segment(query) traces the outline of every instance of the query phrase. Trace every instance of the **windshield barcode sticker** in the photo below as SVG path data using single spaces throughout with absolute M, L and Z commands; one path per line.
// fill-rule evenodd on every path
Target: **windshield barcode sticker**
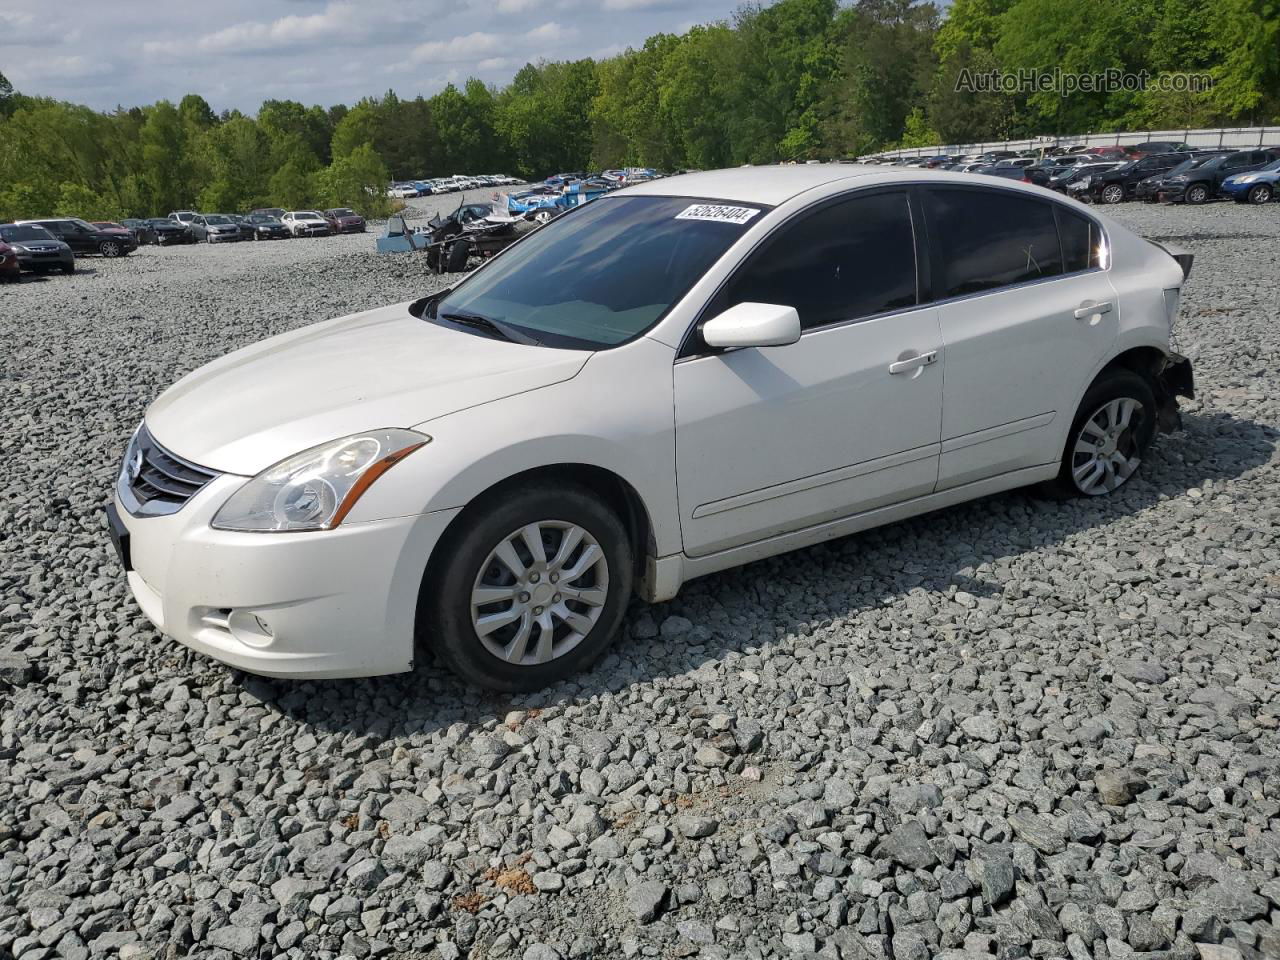
M 761 211 L 757 209 L 748 207 L 710 204 L 695 204 L 688 207 L 676 216 L 677 219 L 711 221 L 736 224 L 740 225 L 748 222 Z

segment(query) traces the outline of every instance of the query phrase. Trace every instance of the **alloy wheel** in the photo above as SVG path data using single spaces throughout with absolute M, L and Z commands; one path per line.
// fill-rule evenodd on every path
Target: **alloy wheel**
M 113 241 L 108 241 L 101 244 L 100 249 L 101 254 L 105 257 L 111 258 L 119 256 L 120 252 L 120 248 L 118 244 Z
M 510 532 L 489 553 L 474 582 L 471 598 L 472 624 L 478 639 L 491 654 L 513 665 L 545 664 L 570 652 L 589 634 L 601 617 L 608 595 L 609 569 L 604 550 L 594 536 L 583 527 L 566 521 L 542 520 Z
M 1267 203 L 1271 200 L 1272 192 L 1271 187 L 1266 184 L 1257 184 L 1249 192 L 1248 198 L 1252 203 L 1259 204 L 1263 204 Z
M 1117 184 L 1111 184 L 1104 189 L 1102 194 L 1104 201 L 1110 204 L 1115 204 L 1120 203 L 1123 199 L 1123 188 Z
M 1142 404 L 1134 398 L 1122 397 L 1107 402 L 1082 424 L 1075 441 L 1071 465 L 1072 478 L 1079 491 L 1091 497 L 1112 492 L 1129 479 L 1142 463 L 1137 439 L 1146 414 Z

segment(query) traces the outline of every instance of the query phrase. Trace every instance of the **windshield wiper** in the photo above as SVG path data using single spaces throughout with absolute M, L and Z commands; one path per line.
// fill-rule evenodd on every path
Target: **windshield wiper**
M 507 341 L 526 345 L 541 346 L 540 341 L 507 324 L 476 313 L 457 311 L 439 312 L 438 316 L 442 319 L 490 332 Z

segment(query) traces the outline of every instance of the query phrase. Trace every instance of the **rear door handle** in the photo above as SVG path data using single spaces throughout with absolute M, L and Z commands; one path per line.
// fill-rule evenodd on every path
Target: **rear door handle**
M 889 374 L 896 375 L 908 372 L 935 362 L 937 358 L 937 351 L 933 350 L 893 362 L 888 366 Z
M 1114 306 L 1112 302 L 1106 301 L 1107 302 L 1087 303 L 1083 304 L 1074 311 L 1074 316 L 1078 319 L 1082 319 L 1093 316 L 1111 312 Z

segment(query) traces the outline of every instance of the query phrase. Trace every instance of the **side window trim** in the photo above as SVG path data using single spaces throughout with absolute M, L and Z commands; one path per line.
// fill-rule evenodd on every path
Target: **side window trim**
M 722 351 L 710 349 L 701 344 L 698 331 L 721 296 L 743 270 L 749 268 L 755 258 L 768 252 L 769 247 L 785 229 L 830 207 L 864 197 L 894 193 L 902 194 L 906 200 L 914 244 L 916 283 L 916 304 L 872 314 L 838 320 L 802 329 L 801 336 L 916 310 L 928 303 L 926 281 L 930 273 L 922 257 L 924 242 L 923 233 L 924 219 L 922 209 L 916 196 L 917 183 L 893 183 L 858 188 L 817 200 L 777 225 L 751 248 L 706 301 L 686 331 L 674 362 L 716 355 Z

